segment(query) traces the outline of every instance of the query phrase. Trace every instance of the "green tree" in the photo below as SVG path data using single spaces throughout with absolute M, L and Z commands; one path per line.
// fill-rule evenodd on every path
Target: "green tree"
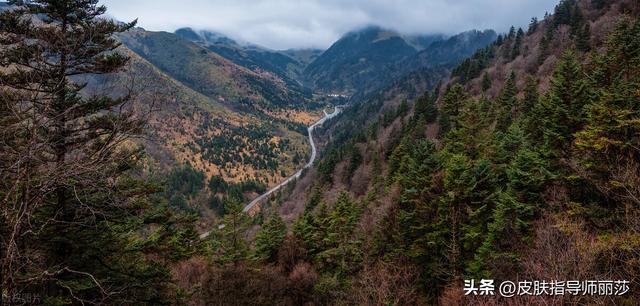
M 535 131 L 534 136 L 541 140 L 550 148 L 559 152 L 567 150 L 573 141 L 573 134 L 583 127 L 585 116 L 585 105 L 589 104 L 593 97 L 585 79 L 582 65 L 579 61 L 575 52 L 567 51 L 563 56 L 556 69 L 551 80 L 551 88 L 535 107 L 532 116 L 530 131 Z
M 436 107 L 435 102 L 436 97 L 432 95 L 428 92 L 417 99 L 414 106 L 414 115 L 420 117 L 424 118 L 427 123 L 432 123 L 437 120 L 438 112 Z
M 234 199 L 230 199 L 225 205 L 225 211 L 226 213 L 223 219 L 224 226 L 219 233 L 220 246 L 219 253 L 219 261 L 222 263 L 232 263 L 237 265 L 248 258 L 249 252 L 248 244 L 245 237 L 249 224 L 249 217 L 243 210 L 241 203 Z
M 528 28 L 527 34 L 531 35 L 532 34 L 537 30 L 538 25 L 538 21 L 537 17 L 533 17 L 531 20 L 531 21 Z
M 0 13 L 1 48 L 0 61 L 5 68 L 0 74 L 1 124 L 0 193 L 2 198 L 1 255 L 3 295 L 12 296 L 19 292 L 28 292 L 38 295 L 48 304 L 124 304 L 166 304 L 168 272 L 161 262 L 154 263 L 145 254 L 148 245 L 139 246 L 142 238 L 131 234 L 153 225 L 157 219 L 146 218 L 153 206 L 147 196 L 160 190 L 156 187 L 136 179 L 133 171 L 141 157 L 141 149 L 125 145 L 133 136 L 141 134 L 144 123 L 134 107 L 131 92 L 113 96 L 87 94 L 87 84 L 78 80 L 122 71 L 129 59 L 118 51 L 119 44 L 114 35 L 132 28 L 136 23 L 118 23 L 102 17 L 107 9 L 96 0 L 40 0 L 36 1 L 10 1 L 17 8 Z
M 507 35 L 507 39 L 512 40 L 515 38 L 516 34 L 516 30 L 514 26 L 511 26 L 509 31 Z
M 591 38 L 591 34 L 590 27 L 589 23 L 586 23 L 578 29 L 576 34 L 575 41 L 576 48 L 581 51 L 586 52 L 590 51 L 591 47 L 591 43 L 590 42 Z
M 215 175 L 210 178 L 208 185 L 211 192 L 215 194 L 216 193 L 221 193 L 226 191 L 228 187 L 229 187 L 227 182 L 225 181 L 223 177 L 218 175 Z
M 520 28 L 519 28 L 515 37 L 511 52 L 511 58 L 512 60 L 516 58 L 520 54 L 522 46 L 522 41 L 524 37 L 524 31 Z
M 515 72 L 511 72 L 498 98 L 498 128 L 502 129 L 506 129 L 510 125 L 514 118 L 515 110 L 518 104 L 517 93 L 516 81 L 516 77 Z
M 595 57 L 596 65 L 590 74 L 591 87 L 596 90 L 596 99 L 586 107 L 583 129 L 575 134 L 575 144 L 577 149 L 575 158 L 581 170 L 579 174 L 592 184 L 608 199 L 619 204 L 614 208 L 628 219 L 632 207 L 639 207 L 640 192 L 637 187 L 638 178 L 640 141 L 637 136 L 640 131 L 640 122 L 638 118 L 640 111 L 639 95 L 640 81 L 640 73 L 637 68 L 640 63 L 640 22 L 624 19 L 617 27 L 606 45 L 606 50 Z
M 530 114 L 538 102 L 539 98 L 538 87 L 538 80 L 532 76 L 527 76 L 526 80 L 524 92 L 524 97 L 519 110 L 518 111 L 519 114 L 524 116 Z
M 409 108 L 408 102 L 405 98 L 398 107 L 396 112 L 396 116 L 402 118 L 408 114 Z
M 450 130 L 455 123 L 457 117 L 461 109 L 465 103 L 469 96 L 465 91 L 463 86 L 459 84 L 455 84 L 454 86 L 449 89 L 446 93 L 444 97 L 441 111 L 440 124 L 440 134 L 443 135 Z
M 483 75 L 482 82 L 482 90 L 483 92 L 487 92 L 492 86 L 492 81 L 488 74 L 488 73 L 485 72 Z
M 550 39 L 549 35 L 546 35 L 541 38 L 540 43 L 540 52 L 538 56 L 538 60 L 537 61 L 539 66 L 542 65 L 549 55 L 550 51 L 550 43 L 551 37 Z
M 344 276 L 355 270 L 362 256 L 362 252 L 359 239 L 354 238 L 354 231 L 357 223 L 360 217 L 361 211 L 359 207 L 349 196 L 346 192 L 342 192 L 339 196 L 332 211 L 328 214 L 326 233 L 323 240 L 324 250 L 317 255 L 319 261 L 322 262 L 326 269 L 330 270 Z
M 496 190 L 491 203 L 493 207 L 484 239 L 474 255 L 474 259 L 468 262 L 467 271 L 475 277 L 483 277 L 500 275 L 505 269 L 517 271 L 519 265 L 519 254 L 515 250 L 530 238 L 531 223 L 535 220 L 536 208 L 541 206 L 543 201 L 540 195 L 544 188 L 554 178 L 549 170 L 548 161 L 540 154 L 533 150 L 524 130 L 520 125 L 513 123 L 505 133 L 496 134 L 496 147 L 492 149 L 494 165 L 503 165 L 504 170 L 505 187 Z
M 259 259 L 269 261 L 274 261 L 281 246 L 285 239 L 287 230 L 286 225 L 282 219 L 278 214 L 274 214 L 262 227 L 256 235 L 255 242 L 256 255 Z

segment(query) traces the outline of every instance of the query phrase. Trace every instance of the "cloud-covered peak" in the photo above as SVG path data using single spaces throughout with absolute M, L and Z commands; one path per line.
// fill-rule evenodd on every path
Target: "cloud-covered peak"
M 394 30 L 404 34 L 453 34 L 472 29 L 495 29 L 500 32 L 507 30 L 510 25 L 525 26 L 524 22 L 534 16 L 543 16 L 546 11 L 551 11 L 557 0 L 404 0 L 233 0 L 190 0 L 188 5 L 179 2 L 166 0 L 107 0 L 103 2 L 109 7 L 109 14 L 120 20 L 128 20 L 139 18 L 140 25 L 150 30 L 163 30 L 172 32 L 179 28 L 190 27 L 197 29 L 206 29 L 225 34 L 238 41 L 247 41 L 274 49 L 328 47 L 346 32 L 372 25 Z

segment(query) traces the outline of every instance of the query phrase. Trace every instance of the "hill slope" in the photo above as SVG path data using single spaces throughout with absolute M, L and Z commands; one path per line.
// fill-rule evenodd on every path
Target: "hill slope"
M 612 2 L 563 0 L 549 18 L 532 23 L 531 30 L 507 34 L 456 68 L 453 79 L 445 81 L 439 91 L 418 94 L 424 83 L 411 75 L 372 98 L 344 111 L 320 137 L 330 143 L 321 162 L 294 190 L 289 198 L 272 210 L 288 217 L 299 216 L 293 223 L 293 235 L 309 251 L 304 258 L 313 265 L 322 282 L 329 277 L 353 304 L 366 304 L 391 294 L 407 304 L 475 305 L 480 303 L 501 304 L 502 300 L 464 296 L 460 279 L 603 279 L 630 279 L 636 284 L 640 257 L 638 206 L 640 180 L 638 146 L 640 103 L 640 52 L 640 8 L 636 0 L 621 0 Z M 579 296 L 520 298 L 510 300 L 516 305 L 554 303 L 632 303 L 639 298 L 637 292 L 615 297 Z
M 328 93 L 332 92 L 349 93 L 363 89 L 377 86 L 386 80 L 389 73 L 393 73 L 392 68 L 395 63 L 402 61 L 417 53 L 416 49 L 405 41 L 399 34 L 376 27 L 371 27 L 347 34 L 335 43 L 305 69 L 305 77 L 309 86 Z M 385 76 L 385 80 L 381 79 Z
M 293 107 L 303 105 L 307 98 L 302 92 L 290 90 L 280 78 L 264 73 L 260 74 L 234 64 L 218 54 L 207 50 L 174 34 L 163 32 L 151 32 L 138 30 L 123 34 L 120 38 L 126 46 L 172 77 L 199 92 L 211 98 L 220 100 L 229 105 L 251 107 L 258 106 L 264 108 Z
M 276 185 L 285 177 L 295 172 L 303 164 L 309 151 L 305 127 L 321 116 L 321 110 L 309 109 L 308 99 L 301 93 L 290 90 L 279 78 L 266 74 L 259 74 L 237 65 L 210 51 L 170 33 L 150 32 L 139 29 L 118 37 L 125 43 L 119 48 L 121 52 L 131 57 L 128 71 L 115 76 L 94 76 L 86 80 L 90 91 L 114 95 L 132 89 L 145 107 L 141 111 L 148 111 L 147 107 L 152 106 L 149 123 L 149 132 L 143 141 L 150 158 L 147 163 L 149 175 L 171 182 L 168 186 L 167 195 L 172 205 L 179 209 L 200 213 L 202 217 L 199 221 L 207 229 L 215 220 L 213 210 L 221 212 L 224 204 L 209 194 L 206 184 L 213 177 L 232 187 L 219 192 L 219 196 L 226 196 L 233 187 L 241 191 L 235 195 L 248 200 L 267 187 Z
M 326 93 L 339 93 L 351 95 L 358 100 L 392 83 L 412 71 L 424 68 L 433 70 L 437 69 L 444 72 L 452 68 L 462 60 L 493 41 L 496 35 L 493 31 L 471 31 L 448 38 L 441 35 L 404 36 L 392 31 L 386 30 L 376 27 L 369 27 L 362 30 L 348 33 L 320 56 L 305 69 L 306 85 Z
M 298 50 L 276 51 L 270 50 L 257 46 L 245 44 L 240 44 L 224 35 L 208 31 L 196 31 L 190 28 L 183 28 L 177 30 L 175 34 L 200 45 L 222 56 L 236 64 L 255 72 L 269 72 L 274 74 L 283 79 L 289 87 L 300 89 L 301 74 L 307 64 L 323 51 L 315 50 Z

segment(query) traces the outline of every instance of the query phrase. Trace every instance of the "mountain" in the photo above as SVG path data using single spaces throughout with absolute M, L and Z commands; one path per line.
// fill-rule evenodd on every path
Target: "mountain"
M 389 84 L 414 70 L 425 68 L 430 69 L 437 68 L 445 71 L 451 68 L 463 59 L 473 54 L 476 50 L 485 46 L 493 41 L 497 35 L 492 31 L 471 31 L 448 38 L 442 35 L 421 35 L 405 36 L 392 31 L 376 27 L 369 27 L 364 29 L 348 33 L 333 45 L 305 69 L 305 78 L 307 86 L 326 93 L 342 93 L 352 95 L 359 99 Z
M 294 59 L 298 61 L 303 67 L 307 66 L 320 56 L 321 56 L 324 50 L 316 49 L 288 49 L 281 52 Z
M 209 227 L 216 218 L 214 212 L 224 212 L 224 205 L 217 197 L 227 197 L 230 189 L 237 190 L 233 195 L 243 202 L 266 188 L 278 184 L 283 177 L 296 171 L 304 162 L 309 151 L 306 127 L 322 115 L 317 105 L 310 100 L 307 93 L 296 91 L 299 87 L 290 87 L 278 76 L 263 72 L 256 72 L 238 65 L 215 53 L 172 33 L 147 31 L 142 29 L 136 29 L 117 36 L 122 43 L 119 51 L 131 57 L 129 71 L 109 78 L 96 76 L 86 79 L 92 91 L 114 94 L 135 85 L 135 90 L 141 93 L 139 99 L 148 105 L 154 105 L 150 115 L 148 136 L 143 139 L 149 158 L 146 162 L 151 176 L 160 176 L 171 183 L 166 191 L 172 207 L 201 215 L 197 226 Z M 210 197 L 202 188 L 214 177 L 230 188 Z
M 441 34 L 424 35 L 416 34 L 413 35 L 405 35 L 404 37 L 405 41 L 416 49 L 416 50 L 421 51 L 425 49 L 435 42 L 447 40 L 448 36 Z
M 361 30 L 348 33 L 335 43 L 319 57 L 306 67 L 304 72 L 307 85 L 322 92 L 331 93 L 352 93 L 364 89 L 378 86 L 388 80 L 390 74 L 397 75 L 396 71 L 392 70 L 395 64 L 404 60 L 416 54 L 417 50 L 411 45 L 398 33 L 377 27 L 369 27 Z
M 289 87 L 296 87 L 301 90 L 300 86 L 301 74 L 304 68 L 313 57 L 320 51 L 314 50 L 297 50 L 275 51 L 249 44 L 241 44 L 232 39 L 221 34 L 209 31 L 196 31 L 190 28 L 183 28 L 177 30 L 175 34 L 190 41 L 194 42 L 222 56 L 236 64 L 256 72 L 270 72 L 283 79 Z
M 497 38 L 496 32 L 492 30 L 481 31 L 473 30 L 455 35 L 447 39 L 436 40 L 431 43 L 421 51 L 401 65 L 405 66 L 400 69 L 407 71 L 412 69 L 412 67 L 433 67 L 442 66 L 452 68 L 458 65 L 458 63 L 474 54 L 477 50 L 489 45 Z
M 258 105 L 263 108 L 269 108 L 300 105 L 309 97 L 297 88 L 291 90 L 281 78 L 264 72 L 255 72 L 235 64 L 218 54 L 204 49 L 198 45 L 173 34 L 164 32 L 152 32 L 139 30 L 129 32 L 120 36 L 120 38 L 126 46 L 174 78 L 209 97 L 223 101 L 229 105 L 251 107 Z

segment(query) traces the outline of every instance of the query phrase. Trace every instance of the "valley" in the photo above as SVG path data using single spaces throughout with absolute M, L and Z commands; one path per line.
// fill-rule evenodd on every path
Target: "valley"
M 565 305 L 637 305 L 640 300 L 640 43 L 640 0 L 459 1 L 455 3 L 431 1 L 327 1 L 192 2 L 185 6 L 167 1 L 126 3 L 120 0 L 0 1 L 0 305 Z M 501 283 L 528 289 L 535 283 L 557 288 L 508 296 Z M 609 291 L 586 285 L 593 281 L 612 285 Z

